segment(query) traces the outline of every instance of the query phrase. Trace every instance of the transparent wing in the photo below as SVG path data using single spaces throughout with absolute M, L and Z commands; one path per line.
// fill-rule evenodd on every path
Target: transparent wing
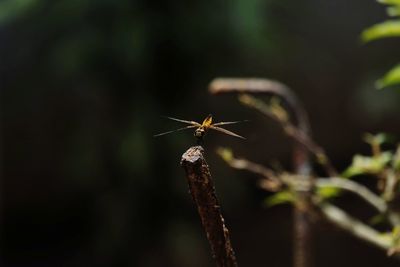
M 191 125 L 189 126 L 188 126 L 174 130 L 158 134 L 154 135 L 154 137 L 156 137 L 164 135 L 175 132 L 187 129 L 199 127 L 196 125 Z
M 235 124 L 249 121 L 247 120 L 244 120 L 242 121 L 225 122 L 220 122 L 212 124 L 214 126 L 220 126 L 224 125 Z
M 232 132 L 222 128 L 214 126 L 215 125 L 211 125 L 210 128 L 215 130 L 226 134 L 229 135 L 243 139 L 247 139 L 243 137 Z
M 201 126 L 201 124 L 197 122 L 193 121 L 183 120 L 171 117 L 167 117 L 167 115 L 165 118 L 176 121 L 184 123 L 193 125 L 197 127 Z

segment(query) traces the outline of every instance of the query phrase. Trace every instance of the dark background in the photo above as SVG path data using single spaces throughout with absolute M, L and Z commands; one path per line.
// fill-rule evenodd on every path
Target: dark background
M 215 133 L 208 135 L 206 141 L 207 159 L 211 167 L 225 218 L 232 235 L 233 244 L 240 266 L 291 266 L 291 209 L 288 205 L 264 209 L 261 202 L 269 194 L 258 189 L 252 175 L 230 169 L 214 152 L 218 146 L 232 147 L 239 155 L 263 164 L 279 164 L 290 169 L 290 142 L 275 123 L 240 105 L 234 97 L 217 97 L 208 95 L 207 86 L 214 77 L 265 77 L 280 80 L 293 88 L 308 110 L 315 138 L 326 150 L 341 171 L 346 167 L 355 153 L 369 153 L 368 148 L 361 140 L 362 133 L 384 131 L 399 136 L 398 120 L 400 96 L 396 89 L 374 90 L 374 82 L 400 59 L 399 40 L 389 39 L 362 45 L 359 35 L 363 29 L 386 18 L 384 7 L 372 0 L 299 1 L 279 0 L 184 1 L 73 0 L 2 0 L 0 4 L 0 55 L 2 162 L 2 266 L 213 266 L 207 242 L 188 192 L 184 175 L 179 163 L 181 155 L 195 141 L 190 130 L 153 139 L 153 134 L 182 126 L 160 117 L 164 115 L 199 121 L 211 112 L 219 121 L 251 119 L 249 123 L 228 128 L 248 138 L 243 141 Z M 316 225 L 315 266 L 394 266 L 400 263 L 386 257 L 385 253 L 323 222 Z M 345 196 L 341 202 L 346 209 L 365 219 L 370 218 L 374 213 L 357 198 Z

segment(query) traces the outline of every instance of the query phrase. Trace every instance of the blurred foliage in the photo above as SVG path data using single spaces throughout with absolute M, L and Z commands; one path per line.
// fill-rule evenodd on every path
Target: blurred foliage
M 381 23 L 376 24 L 366 29 L 362 33 L 362 38 L 364 42 L 368 42 L 384 38 L 393 37 L 400 37 L 400 19 L 398 18 L 394 20 L 388 20 Z M 380 79 L 376 83 L 376 87 L 379 89 L 400 84 L 400 65 L 396 65 Z M 388 5 L 387 9 L 387 13 L 389 16 L 396 17 L 400 17 L 400 1 L 396 0 L 379 0 L 377 1 L 383 4 Z
M 380 147 L 384 144 L 389 143 L 393 143 L 394 139 L 394 137 L 393 136 L 386 133 L 380 133 L 376 134 L 366 133 L 364 136 L 364 141 L 370 145 L 374 153 L 377 153 Z
M 384 152 L 379 155 L 371 157 L 367 156 L 363 156 L 358 154 L 353 157 L 352 164 L 341 174 L 345 177 L 350 177 L 363 174 L 369 174 L 374 175 L 378 174 L 384 170 L 384 169 L 391 160 L 393 155 L 391 152 Z
M 295 200 L 295 196 L 293 192 L 288 190 L 284 190 L 273 194 L 273 195 L 268 197 L 264 200 L 264 204 L 266 207 L 270 207 L 281 204 L 290 203 L 294 202 Z
M 336 187 L 320 187 L 316 189 L 316 195 L 322 200 L 326 200 L 337 197 L 342 193 L 342 190 Z
M 378 80 L 376 84 L 376 86 L 380 89 L 386 87 L 400 84 L 400 65 L 398 65 L 393 68 L 387 73 L 385 74 L 383 78 Z
M 393 167 L 396 171 L 400 171 L 400 145 L 398 145 L 397 149 L 393 158 L 393 164 L 392 162 Z
M 400 252 L 400 226 L 397 226 L 393 228 L 392 233 L 391 233 L 394 239 L 393 246 L 393 248 L 387 253 L 390 255 L 394 255 L 392 254 Z
M 362 37 L 365 42 L 367 42 L 379 39 L 390 37 L 399 37 L 400 35 L 400 21 L 396 20 L 389 20 L 382 23 L 377 24 L 367 29 L 362 33 Z
M 39 4 L 40 0 L 4 0 L 0 2 L 0 24 L 4 24 L 12 21 L 21 17 L 25 15 Z
M 233 154 L 233 153 L 232 149 L 223 147 L 219 147 L 216 152 L 224 161 L 229 162 L 233 160 L 234 159 Z
M 353 157 L 352 164 L 341 174 L 347 178 L 364 174 L 377 175 L 385 170 L 385 168 L 391 165 L 392 166 L 395 159 L 393 152 L 387 151 L 382 152 L 381 149 L 382 145 L 386 143 L 393 143 L 393 137 L 387 134 L 383 133 L 379 133 L 375 135 L 368 133 L 364 135 L 364 141 L 370 145 L 372 152 L 372 156 L 365 156 L 357 154 Z

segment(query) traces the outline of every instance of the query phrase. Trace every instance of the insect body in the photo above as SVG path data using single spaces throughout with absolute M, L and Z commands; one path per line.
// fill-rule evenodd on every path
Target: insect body
M 155 136 L 159 136 L 186 129 L 196 128 L 194 134 L 194 136 L 199 139 L 197 140 L 202 140 L 203 136 L 206 134 L 209 129 L 212 129 L 223 133 L 229 135 L 240 138 L 245 139 L 245 138 L 239 135 L 220 127 L 219 126 L 231 124 L 235 124 L 243 121 L 223 122 L 212 123 L 212 115 L 208 115 L 201 124 L 197 122 L 178 119 L 170 117 L 166 117 L 169 119 L 180 122 L 185 123 L 190 125 L 176 130 L 170 131 L 155 135 Z

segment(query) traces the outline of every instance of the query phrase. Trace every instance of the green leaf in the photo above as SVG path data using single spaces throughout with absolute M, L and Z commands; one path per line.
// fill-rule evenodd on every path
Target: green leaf
M 387 12 L 388 16 L 395 17 L 400 15 L 400 5 L 398 6 L 391 6 L 387 7 Z
M 216 152 L 217 152 L 218 155 L 225 161 L 229 163 L 230 162 L 233 160 L 233 153 L 231 149 L 222 147 L 219 147 Z
M 385 214 L 379 214 L 377 215 L 376 215 L 369 219 L 369 223 L 376 226 L 377 225 L 381 224 L 381 223 L 385 222 L 386 218 Z
M 384 144 L 391 143 L 392 143 L 394 138 L 392 135 L 385 133 L 379 133 L 374 135 L 370 133 L 365 133 L 367 134 L 364 134 L 363 138 L 365 142 L 371 145 L 376 145 L 380 146 Z
M 365 174 L 377 174 L 382 171 L 387 164 L 392 160 L 393 156 L 392 152 L 382 152 L 379 156 L 371 157 L 359 155 L 355 155 L 353 158 L 352 164 L 344 171 L 342 175 L 347 178 L 358 175 Z
M 342 190 L 338 188 L 334 187 L 319 187 L 321 188 L 317 188 L 317 195 L 321 197 L 323 199 L 328 199 L 339 196 Z
M 264 202 L 264 204 L 268 207 L 270 207 L 281 204 L 293 202 L 295 198 L 292 192 L 288 191 L 282 191 L 277 193 L 276 193 L 271 196 L 266 198 Z
M 377 0 L 377 2 L 384 4 L 391 5 L 400 5 L 400 0 Z
M 400 20 L 387 20 L 387 21 L 373 25 L 362 32 L 361 36 L 363 41 L 367 42 L 378 39 L 392 37 L 399 37 L 400 35 Z
M 377 81 L 376 86 L 378 89 L 382 89 L 382 88 L 398 84 L 400 84 L 400 64 L 398 64 L 387 73 L 384 76 L 384 77 Z
M 400 145 L 398 145 L 398 146 L 395 153 L 393 157 L 392 163 L 392 167 L 396 170 L 394 171 L 399 171 L 400 169 Z

